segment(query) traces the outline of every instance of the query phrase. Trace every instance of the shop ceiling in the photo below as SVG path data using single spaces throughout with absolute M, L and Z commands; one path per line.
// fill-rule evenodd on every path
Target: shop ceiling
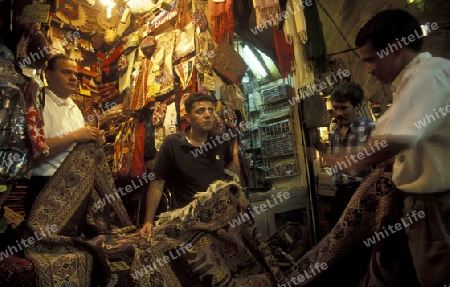
M 53 10 L 57 11 L 52 18 L 52 22 L 61 28 L 69 28 L 76 29 L 82 33 L 84 39 L 90 40 L 95 51 L 106 52 L 112 48 L 121 36 L 125 36 L 138 29 L 145 23 L 147 23 L 159 13 L 165 10 L 170 11 L 170 4 L 174 1 L 168 0 L 163 1 L 153 0 L 144 1 L 140 0 L 53 0 L 55 6 Z M 251 32 L 251 28 L 256 26 L 256 18 L 252 3 L 252 1 L 235 1 L 235 17 L 234 27 L 236 35 L 236 48 L 241 49 L 240 54 L 244 53 L 244 48 L 251 50 L 251 52 L 262 65 L 263 73 L 267 73 L 267 76 L 262 79 L 262 83 L 280 78 L 280 74 L 277 68 L 277 56 L 274 44 L 272 29 L 265 29 L 256 35 Z M 139 4 L 134 6 L 153 7 L 145 12 L 137 13 L 132 12 L 129 17 L 125 17 L 127 12 L 125 8 L 129 3 L 132 8 L 134 2 Z M 261 71 L 255 71 L 255 65 L 247 64 L 250 67 L 249 76 L 261 80 Z M 201 2 L 208 2 L 201 0 L 195 0 L 196 3 Z M 267 60 L 266 56 L 272 60 Z
M 430 37 L 435 41 L 448 39 L 448 27 L 444 29 L 444 23 L 448 23 L 448 9 L 440 9 L 440 7 L 448 6 L 450 1 L 446 0 L 436 0 L 429 3 L 424 0 L 419 1 L 423 7 L 425 13 L 416 7 L 415 0 L 413 4 L 406 4 L 407 0 L 358 1 L 348 0 L 337 1 L 333 0 L 320 0 L 318 9 L 328 53 L 332 62 L 337 63 L 338 68 L 342 66 L 352 71 L 353 80 L 361 84 L 365 90 L 367 98 L 382 104 L 382 110 L 386 109 L 391 100 L 388 87 L 381 86 L 378 82 L 365 73 L 363 65 L 354 52 L 339 54 L 339 52 L 352 48 L 353 41 L 358 29 L 377 11 L 388 8 L 406 8 L 422 19 L 432 19 L 442 24 L 442 29 Z M 149 4 L 153 1 L 157 2 L 150 11 L 143 13 L 132 13 L 123 24 L 120 20 L 125 12 L 125 0 L 115 0 L 115 7 L 111 7 L 111 18 L 107 17 L 106 5 L 100 2 L 108 0 L 51 0 L 56 9 L 66 8 L 63 15 L 53 15 L 53 22 L 62 27 L 68 27 L 77 29 L 83 33 L 83 38 L 90 40 L 95 50 L 105 52 L 111 49 L 114 43 L 104 43 L 105 34 L 111 34 L 119 39 L 121 35 L 126 35 L 138 29 L 161 11 L 170 9 L 171 0 L 146 0 L 128 0 L 128 2 L 136 1 L 144 5 Z M 278 57 L 274 46 L 273 29 L 265 29 L 255 34 L 251 31 L 256 25 L 256 17 L 251 0 L 236 0 L 234 10 L 234 29 L 237 41 L 241 48 L 248 46 L 263 65 L 265 60 L 255 52 L 256 48 L 272 59 L 276 66 Z M 448 41 L 446 45 L 425 45 L 433 52 L 440 47 L 448 47 Z M 80 5 L 76 16 L 72 15 L 70 10 L 73 5 Z M 437 55 L 446 57 L 445 51 L 437 50 Z M 79 18 L 79 21 L 67 19 L 70 17 Z M 198 2 L 208 2 L 205 0 L 192 0 Z M 270 73 L 268 79 L 276 77 Z M 266 65 L 265 70 L 271 70 Z M 347 38 L 344 41 L 343 35 Z M 285 0 L 280 0 L 280 4 Z

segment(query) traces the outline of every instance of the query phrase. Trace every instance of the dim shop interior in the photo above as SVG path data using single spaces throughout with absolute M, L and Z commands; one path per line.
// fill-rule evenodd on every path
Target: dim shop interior
M 8 103 L 26 106 L 24 116 L 31 105 L 39 113 L 44 105 L 41 91 L 48 84 L 44 78 L 45 63 L 52 55 L 64 54 L 77 63 L 76 92 L 70 97 L 80 110 L 85 124 L 103 131 L 106 143 L 101 147 L 115 187 L 125 191 L 114 197 L 94 197 L 90 199 L 95 208 L 103 211 L 111 201 L 122 204 L 129 222 L 136 227 L 144 223 L 147 194 L 156 158 L 165 138 L 189 127 L 184 102 L 191 93 L 208 93 L 216 98 L 214 126 L 224 142 L 229 142 L 238 171 L 235 177 L 249 203 L 248 214 L 236 218 L 230 225 L 242 225 L 248 218 L 256 227 L 261 241 L 284 246 L 283 256 L 293 261 L 298 260 L 332 231 L 334 224 L 331 213 L 335 195 L 330 174 L 322 154 L 331 154 L 330 135 L 337 125 L 330 95 L 334 87 L 344 82 L 357 82 L 366 95 L 357 115 L 374 122 L 393 104 L 389 87 L 379 84 L 366 73 L 352 42 L 360 27 L 377 12 L 389 7 L 405 9 L 420 19 L 436 23 L 426 28 L 425 47 L 437 56 L 449 57 L 444 38 L 448 21 L 444 13 L 437 13 L 439 4 L 422 1 L 387 0 L 371 4 L 325 1 L 275 1 L 268 11 L 256 7 L 259 1 L 203 0 L 100 0 L 54 0 L 28 1 L 0 0 L 0 54 L 3 67 L 0 71 L 1 112 L 6 114 Z M 51 224 L 32 234 L 27 227 L 24 199 L 28 189 L 32 157 L 36 151 L 27 145 L 29 156 L 15 158 L 2 149 L 0 200 L 1 204 L 0 231 L 1 242 L 0 279 L 10 286 L 37 286 L 55 278 L 69 284 L 82 282 L 72 269 L 66 276 L 56 273 L 47 278 L 40 269 L 43 264 L 57 264 L 46 257 L 28 256 L 22 240 L 42 254 L 44 240 L 55 254 L 61 253 L 78 258 L 78 249 L 93 253 L 81 243 L 63 248 L 69 235 L 61 236 L 61 229 Z M 130 270 L 140 270 L 133 260 L 133 246 L 127 238 L 121 246 L 126 246 L 106 259 L 110 269 L 110 286 L 136 286 L 140 284 Z M 151 286 L 157 286 L 168 263 L 143 274 Z M 169 191 L 163 195 L 157 212 L 173 211 L 172 196 Z M 58 239 L 51 243 L 45 241 L 59 232 Z M 95 263 L 87 273 L 95 278 Z M 314 274 L 325 271 L 325 267 L 317 267 Z M 2 123 L 2 134 L 10 127 Z M 75 266 L 68 262 L 61 270 Z M 187 249 L 179 248 L 178 257 Z

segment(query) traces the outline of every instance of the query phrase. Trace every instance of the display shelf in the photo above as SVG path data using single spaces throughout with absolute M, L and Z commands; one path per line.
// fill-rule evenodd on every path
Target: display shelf
M 292 135 L 292 133 L 290 132 L 281 132 L 283 133 L 271 134 L 264 134 L 262 135 L 266 138 L 272 139 L 288 135 Z
M 278 179 L 283 178 L 294 177 L 302 174 L 298 172 L 296 173 L 287 175 L 271 176 L 266 176 L 266 179 Z
M 275 98 L 265 101 L 262 104 L 261 102 L 261 106 L 265 106 L 271 104 L 278 103 L 284 101 L 286 101 L 286 104 L 289 105 L 289 96 L 287 95 L 283 95 L 283 96 Z
M 293 151 L 288 153 L 275 155 L 268 156 L 262 155 L 263 159 L 270 159 L 280 157 L 292 155 L 296 154 Z
M 271 115 L 263 117 L 260 118 L 260 122 L 265 123 L 265 122 L 269 122 L 275 120 L 287 117 L 290 115 L 290 111 L 282 111 L 284 112 L 275 113 Z
M 287 85 L 280 85 L 278 86 L 273 87 L 266 89 L 264 89 L 261 93 L 263 101 L 263 105 L 277 102 L 282 100 L 286 100 L 287 101 L 289 97 L 289 92 L 291 88 Z
M 269 236 L 279 227 L 276 223 L 281 217 L 285 217 L 292 221 L 294 218 L 292 212 L 297 216 L 298 210 L 304 209 L 308 219 L 303 220 L 309 231 L 310 217 L 308 194 L 306 190 L 307 183 L 306 178 L 307 172 L 300 163 L 305 160 L 302 150 L 304 144 L 301 132 L 299 110 L 290 105 L 289 100 L 294 92 L 292 87 L 284 82 L 278 82 L 276 86 L 265 89 L 261 87 L 261 99 L 255 107 L 260 109 L 249 114 L 253 125 L 247 138 L 252 138 L 254 146 L 261 144 L 256 148 L 249 149 L 253 156 L 249 169 L 250 179 L 250 200 L 251 204 L 265 203 L 266 199 L 270 199 L 270 190 L 274 189 L 278 191 L 285 190 L 304 189 L 305 192 L 285 202 L 283 206 L 260 215 L 255 221 L 264 235 Z M 269 192 L 264 192 L 264 196 L 257 196 L 262 193 L 269 188 Z

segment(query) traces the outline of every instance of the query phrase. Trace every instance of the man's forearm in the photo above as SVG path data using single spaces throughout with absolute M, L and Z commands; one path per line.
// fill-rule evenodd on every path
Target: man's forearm
M 398 139 L 372 138 L 365 145 L 360 151 L 353 153 L 345 155 L 341 155 L 335 158 L 331 166 L 336 166 L 340 168 L 342 166 L 346 166 L 345 170 L 351 170 L 358 171 L 363 170 L 369 167 L 377 165 L 391 158 L 400 152 L 404 149 L 408 148 L 408 144 L 404 141 L 399 141 Z
M 74 143 L 76 143 L 76 139 L 73 135 L 72 133 L 71 133 L 61 137 L 50 138 L 46 138 L 45 141 L 49 148 L 49 156 L 55 155 L 60 153 L 69 147 Z
M 147 191 L 146 209 L 145 216 L 145 222 L 151 222 L 153 225 L 156 211 L 159 205 L 159 204 L 162 194 L 165 182 L 164 180 L 154 180 L 150 185 Z

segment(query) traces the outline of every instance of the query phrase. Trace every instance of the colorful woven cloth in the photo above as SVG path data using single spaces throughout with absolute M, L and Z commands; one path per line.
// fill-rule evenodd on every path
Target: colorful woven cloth
M 232 228 L 229 222 L 239 217 L 247 203 L 244 194 L 236 183 L 228 183 L 221 181 L 215 181 L 210 188 L 199 197 L 184 208 L 160 215 L 160 219 L 153 232 L 154 236 L 151 241 L 141 238 L 136 247 L 136 254 L 131 271 L 131 276 L 135 277 L 138 286 L 232 286 L 274 286 L 274 281 L 269 266 L 276 270 L 269 247 L 262 241 L 260 233 L 256 233 L 255 226 L 248 220 L 239 225 Z M 158 264 L 166 256 L 170 256 L 170 262 L 165 264 Z
M 211 29 L 212 33 L 212 37 L 215 42 L 218 43 L 224 42 L 229 44 L 233 43 L 234 36 L 234 32 L 233 28 L 234 24 L 233 7 L 233 0 L 226 0 L 218 2 L 212 0 L 208 0 L 208 16 Z
M 113 278 L 105 250 L 112 248 L 108 243 L 111 237 L 115 238 L 112 242 L 118 242 L 121 233 L 114 232 L 114 228 L 129 226 L 129 230 L 135 230 L 130 221 L 116 189 L 102 149 L 96 147 L 91 143 L 76 146 L 38 196 L 29 215 L 28 222 L 29 232 L 23 236 L 27 239 L 34 238 L 35 243 L 26 248 L 25 253 L 34 265 L 37 278 L 37 286 L 97 286 L 93 284 L 106 285 Z M 91 207 L 96 203 L 96 208 Z
M 372 172 L 357 190 L 335 227 L 320 243 L 300 258 L 303 248 L 294 246 L 284 250 L 263 241 L 254 224 L 246 214 L 248 203 L 238 183 L 218 181 L 211 184 L 207 192 L 199 193 L 196 199 L 184 208 L 162 214 L 150 240 L 136 235 L 116 190 L 102 150 L 90 143 L 76 146 L 37 198 L 29 216 L 27 238 L 36 237 L 37 241 L 24 251 L 35 267 L 38 286 L 105 286 L 109 283 L 124 287 L 133 284 L 140 286 L 271 286 L 292 283 L 291 279 L 299 276 L 310 270 L 311 265 L 326 263 L 328 270 L 307 278 L 297 286 L 333 286 L 333 271 L 338 270 L 353 276 L 353 271 L 345 266 L 343 259 L 377 231 L 382 233 L 383 227 L 399 222 L 401 217 L 401 201 L 398 193 L 390 180 L 390 175 L 381 167 Z M 408 257 L 404 233 L 399 233 L 376 243 L 366 259 L 355 257 L 356 263 L 368 268 L 361 286 L 417 286 L 411 261 Z M 48 232 L 48 227 L 52 227 L 52 233 Z
M 309 251 L 299 260 L 293 264 L 289 271 L 284 273 L 282 278 L 277 278 L 278 282 L 286 284 L 301 275 L 312 265 L 326 263 L 328 267 L 326 271 L 306 278 L 296 286 L 349 286 L 336 284 L 336 276 L 345 277 L 355 276 L 355 271 L 347 265 L 346 258 L 351 255 L 353 266 L 361 265 L 366 274 L 360 277 L 359 286 L 370 287 L 393 286 L 419 286 L 412 263 L 408 248 L 405 234 L 400 232 L 378 242 L 372 247 L 361 244 L 376 232 L 382 232 L 390 225 L 401 222 L 402 199 L 391 180 L 392 173 L 386 171 L 390 169 L 386 164 L 382 164 L 365 179 L 352 197 L 347 207 L 330 233 L 326 236 L 313 248 Z M 365 248 L 373 248 L 367 252 L 361 252 L 361 254 L 352 254 L 360 249 L 361 245 Z M 364 258 L 365 254 L 369 254 L 368 258 Z

